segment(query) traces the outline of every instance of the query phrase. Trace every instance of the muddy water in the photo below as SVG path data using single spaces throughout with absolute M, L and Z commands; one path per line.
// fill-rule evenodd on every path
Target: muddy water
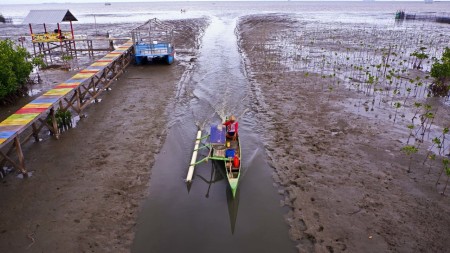
M 288 238 L 288 227 L 282 218 L 286 211 L 280 207 L 280 199 L 271 176 L 272 171 L 266 162 L 266 158 L 258 134 L 254 132 L 255 120 L 249 113 L 242 115 L 249 104 L 247 100 L 248 86 L 243 70 L 234 32 L 237 19 L 224 16 L 211 18 L 211 24 L 205 33 L 199 57 L 178 85 L 177 100 L 172 106 L 169 114 L 172 119 L 166 140 L 152 170 L 149 197 L 141 211 L 138 221 L 136 236 L 132 248 L 133 252 L 295 252 L 294 243 Z M 233 200 L 220 166 L 211 162 L 197 166 L 192 184 L 189 188 L 184 181 L 188 167 L 198 126 L 208 129 L 209 124 L 221 122 L 220 117 L 231 113 L 239 116 L 241 138 L 243 145 L 243 173 L 236 199 Z

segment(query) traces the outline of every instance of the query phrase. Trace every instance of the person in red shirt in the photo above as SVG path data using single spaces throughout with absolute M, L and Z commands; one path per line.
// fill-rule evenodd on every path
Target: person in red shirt
M 227 130 L 226 133 L 226 137 L 231 139 L 236 140 L 236 138 L 238 135 L 238 123 L 236 120 L 235 116 L 232 115 L 227 121 L 222 124 L 225 125 Z

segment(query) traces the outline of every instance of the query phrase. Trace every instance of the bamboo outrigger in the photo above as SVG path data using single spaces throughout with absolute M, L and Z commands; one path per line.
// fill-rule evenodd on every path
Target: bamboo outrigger
M 241 169 L 241 165 L 240 161 L 241 157 L 241 147 L 238 136 L 235 140 L 230 139 L 226 137 L 226 129 L 221 125 L 212 125 L 211 128 L 210 134 L 205 136 L 201 136 L 201 130 L 198 131 L 193 153 L 186 180 L 189 184 L 192 180 L 195 165 L 205 162 L 209 160 L 223 161 L 228 182 L 234 199 L 238 186 Z M 208 155 L 204 158 L 198 161 L 197 160 L 198 150 L 208 148 Z M 205 144 L 200 142 L 203 140 L 209 138 L 209 143 Z

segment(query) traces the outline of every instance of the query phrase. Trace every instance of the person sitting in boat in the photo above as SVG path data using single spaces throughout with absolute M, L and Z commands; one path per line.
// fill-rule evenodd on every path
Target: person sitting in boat
M 235 116 L 232 115 L 227 121 L 222 124 L 225 125 L 227 129 L 226 133 L 226 137 L 230 139 L 235 140 L 238 135 L 238 123 L 236 120 Z

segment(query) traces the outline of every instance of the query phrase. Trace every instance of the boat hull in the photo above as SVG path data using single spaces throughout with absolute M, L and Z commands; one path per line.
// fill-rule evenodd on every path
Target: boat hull
M 222 143 L 218 144 L 212 144 L 212 154 L 210 159 L 215 160 L 221 160 L 223 163 L 225 172 L 233 197 L 235 197 L 238 188 L 241 171 L 241 158 L 242 160 L 241 145 L 238 137 L 237 140 L 225 139 L 224 146 Z

